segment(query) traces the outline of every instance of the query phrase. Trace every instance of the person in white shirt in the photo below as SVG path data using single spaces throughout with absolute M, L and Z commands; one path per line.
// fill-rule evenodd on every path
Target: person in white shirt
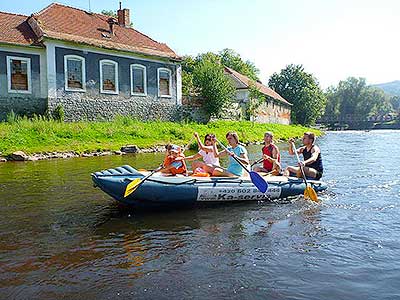
M 212 138 L 216 136 L 213 134 L 206 134 L 204 141 L 204 145 L 201 141 L 197 132 L 193 133 L 197 141 L 199 148 L 199 152 L 193 155 L 186 157 L 186 160 L 191 161 L 193 160 L 192 164 L 192 170 L 203 170 L 211 175 L 216 167 L 220 167 L 219 158 L 215 156 L 212 144 Z M 198 158 L 203 158 L 203 161 L 199 161 Z

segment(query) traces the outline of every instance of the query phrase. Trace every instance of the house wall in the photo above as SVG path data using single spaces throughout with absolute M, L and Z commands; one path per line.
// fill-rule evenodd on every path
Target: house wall
M 286 125 L 290 124 L 291 107 L 282 103 L 269 98 L 266 102 L 261 105 L 257 111 L 257 114 L 254 121 L 261 123 L 271 123 L 286 124 Z
M 249 97 L 249 93 L 248 89 L 237 89 L 236 92 L 236 98 L 237 102 L 241 103 L 243 102 L 247 102 Z
M 258 109 L 255 118 L 252 120 L 259 123 L 271 123 L 286 124 L 290 124 L 290 119 L 291 107 L 287 105 L 273 99 L 268 98 L 266 102 L 261 105 Z M 236 89 L 236 101 L 241 104 L 242 111 L 243 109 L 243 115 L 246 108 L 246 104 L 249 99 L 249 93 L 248 89 Z
M 52 112 L 59 104 L 63 106 L 66 120 L 73 121 L 77 120 L 112 119 L 116 114 L 125 115 L 130 115 L 145 120 L 161 119 L 164 120 L 175 120 L 179 114 L 179 104 L 177 89 L 177 71 L 179 72 L 179 65 L 175 64 L 125 57 L 69 48 L 55 47 L 55 54 L 56 84 L 56 98 L 49 101 L 49 108 Z M 64 58 L 65 55 L 77 55 L 85 58 L 86 70 L 86 92 L 75 92 L 65 91 Z M 113 60 L 118 63 L 119 95 L 104 94 L 100 93 L 100 70 L 99 61 L 103 59 Z M 131 96 L 130 67 L 131 64 L 140 64 L 146 66 L 147 86 L 147 96 Z M 157 68 L 166 68 L 171 70 L 172 80 L 171 98 L 158 97 Z
M 42 88 L 42 84 L 47 84 L 43 81 L 43 77 L 41 73 L 41 57 L 44 53 L 44 51 L 34 50 L 15 47 L 0 46 L 0 121 L 5 120 L 8 113 L 10 113 L 12 109 L 16 114 L 23 115 L 43 114 L 45 112 L 47 105 L 47 99 L 46 90 Z M 7 64 L 7 56 L 15 56 L 19 57 L 30 58 L 31 62 L 31 93 L 17 93 L 8 91 Z

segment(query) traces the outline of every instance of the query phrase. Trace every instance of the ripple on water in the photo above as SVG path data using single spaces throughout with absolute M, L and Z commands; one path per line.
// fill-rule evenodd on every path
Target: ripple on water
M 89 175 L 93 171 L 119 165 L 135 163 L 147 167 L 158 164 L 163 154 L 54 161 L 20 164 L 6 164 L 0 171 L 0 214 L 7 217 L 0 218 L 1 287 L 4 297 L 52 299 L 63 298 L 147 298 L 160 299 L 185 298 L 224 299 L 392 299 L 398 296 L 400 242 L 400 179 L 400 157 L 387 154 L 386 145 L 400 150 L 400 132 L 334 132 L 317 140 L 323 152 L 325 170 L 324 178 L 330 189 L 319 196 L 321 203 L 316 204 L 299 197 L 281 201 L 239 204 L 198 209 L 141 214 L 135 211 L 126 211 L 118 208 L 114 201 L 100 191 L 92 188 Z M 294 159 L 288 157 L 286 148 L 282 145 L 283 164 L 294 163 Z M 248 147 L 254 157 L 260 146 Z M 22 178 L 24 184 L 13 178 Z

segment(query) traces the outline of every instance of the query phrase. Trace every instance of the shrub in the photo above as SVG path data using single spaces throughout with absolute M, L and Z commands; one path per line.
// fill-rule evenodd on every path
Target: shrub
M 11 124 L 18 122 L 19 117 L 18 116 L 12 109 L 9 113 L 7 113 L 6 117 L 6 121 Z
M 63 107 L 60 103 L 55 109 L 53 115 L 55 120 L 60 121 L 58 122 L 63 122 L 64 120 L 65 115 Z

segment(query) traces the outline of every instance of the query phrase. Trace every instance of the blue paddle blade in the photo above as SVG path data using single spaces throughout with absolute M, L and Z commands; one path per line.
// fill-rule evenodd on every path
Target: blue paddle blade
M 262 176 L 257 173 L 253 171 L 250 172 L 250 177 L 252 182 L 257 188 L 261 193 L 265 193 L 266 192 L 268 188 L 268 183 L 267 183 Z

